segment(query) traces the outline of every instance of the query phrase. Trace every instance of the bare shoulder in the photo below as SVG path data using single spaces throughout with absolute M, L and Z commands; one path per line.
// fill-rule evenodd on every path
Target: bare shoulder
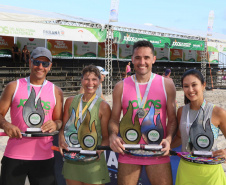
M 71 96 L 67 98 L 65 102 L 65 104 L 71 104 L 74 98 L 74 96 Z
M 1 97 L 7 95 L 7 96 L 12 95 L 13 95 L 16 89 L 17 83 L 17 81 L 13 81 L 9 83 L 8 83 L 5 88 L 3 92 Z
M 118 90 L 122 88 L 123 86 L 123 81 L 122 80 L 118 82 L 117 82 L 114 88 L 114 90 Z
M 115 95 L 120 96 L 121 93 L 122 95 L 123 85 L 123 81 L 119 81 L 118 84 L 117 82 L 113 90 L 113 97 Z
M 102 100 L 100 104 L 100 110 L 105 110 L 103 111 L 107 110 L 106 111 L 110 110 L 110 105 L 104 100 Z
M 178 107 L 177 114 L 177 115 L 181 115 L 182 114 L 183 106 L 179 108 Z
M 55 88 L 55 92 L 57 96 L 58 95 L 63 96 L 63 92 L 61 88 L 55 85 L 54 84 Z
M 226 118 L 226 110 L 223 109 L 223 108 L 216 106 L 214 106 L 213 110 L 213 114 L 212 112 L 213 116 L 215 116 L 219 118 Z
M 170 78 L 164 78 L 164 82 L 165 86 L 170 88 L 174 87 L 175 89 L 175 86 L 173 80 Z

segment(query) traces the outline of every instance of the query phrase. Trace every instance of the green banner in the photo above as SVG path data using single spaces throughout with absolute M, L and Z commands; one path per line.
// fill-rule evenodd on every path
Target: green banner
M 126 32 L 116 31 L 114 31 L 114 42 L 121 44 L 128 44 L 133 45 L 135 41 L 136 42 L 140 40 L 145 40 L 149 41 L 157 48 L 169 48 L 176 49 L 195 50 L 204 50 L 205 43 L 204 42 L 204 41 L 193 40 L 181 39 L 172 38 L 155 36 L 142 34 Z
M 171 42 L 170 46 L 168 47 L 175 49 L 193 50 L 199 50 L 203 51 L 205 46 L 205 42 L 204 41 L 192 40 L 182 39 L 174 38 L 170 38 Z
M 149 35 L 141 34 L 126 32 L 114 31 L 114 42 L 121 44 L 126 44 L 133 45 L 135 41 L 136 42 L 140 40 L 146 40 L 151 42 L 154 46 L 155 47 L 161 48 L 168 47 L 168 43 L 170 42 L 170 39 L 166 37 L 160 37 Z

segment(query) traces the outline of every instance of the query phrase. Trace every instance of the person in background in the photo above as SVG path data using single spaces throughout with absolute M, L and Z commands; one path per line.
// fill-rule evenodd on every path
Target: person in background
M 39 115 L 43 121 L 41 128 L 41 132 L 53 132 L 60 129 L 62 125 L 63 113 L 63 93 L 61 89 L 50 82 L 46 80 L 46 74 L 50 71 L 52 64 L 52 56 L 50 51 L 43 47 L 37 47 L 32 53 L 29 62 L 30 72 L 30 76 L 10 82 L 6 87 L 3 92 L 0 99 L 0 127 L 9 137 L 3 157 L 1 161 L 1 174 L 0 185 L 23 185 L 27 176 L 31 185 L 56 185 L 56 182 L 54 172 L 54 155 L 51 149 L 53 137 L 52 136 L 44 137 L 22 137 L 21 132 L 25 132 L 29 126 L 32 114 Z M 32 111 L 31 106 L 36 106 L 39 102 L 42 106 L 37 109 L 42 109 L 44 116 Z M 10 108 L 11 123 L 5 119 L 5 116 Z M 30 98 L 34 103 L 26 104 Z M 29 121 L 24 121 L 28 119 L 29 114 Z M 34 100 L 34 92 L 36 98 Z
M 163 77 L 168 78 L 172 79 L 170 77 L 171 73 L 171 69 L 166 69 L 164 75 L 163 73 Z
M 67 98 L 64 106 L 64 110 L 63 125 L 61 130 L 59 134 L 59 145 L 62 156 L 63 154 L 63 149 L 68 151 L 68 144 L 65 139 L 65 130 L 66 124 L 72 114 L 72 110 L 84 112 L 77 120 L 76 125 L 80 125 L 77 129 L 78 131 L 77 135 L 79 138 L 79 133 L 87 133 L 83 130 L 81 130 L 81 126 L 85 124 L 91 125 L 91 123 L 95 123 L 95 125 L 97 136 L 95 143 L 98 145 L 107 146 L 109 145 L 108 132 L 108 124 L 111 114 L 111 110 L 109 104 L 102 99 L 98 95 L 97 97 L 96 91 L 100 84 L 101 75 L 99 69 L 93 65 L 89 65 L 84 68 L 82 72 L 81 84 L 82 84 L 85 93 L 71 97 Z M 63 169 L 63 173 L 65 180 L 66 178 L 67 185 L 78 185 L 99 184 L 104 184 L 110 182 L 108 170 L 106 163 L 104 154 L 102 150 L 97 150 L 98 156 L 99 154 L 99 159 L 87 162 L 83 161 L 71 161 L 66 159 L 64 163 Z M 84 119 L 89 109 L 90 115 L 90 120 Z M 88 123 L 84 123 L 83 120 L 88 121 Z M 83 143 L 79 143 L 81 147 Z M 74 121 L 72 125 L 75 125 Z M 67 131 L 70 132 L 71 130 Z M 86 128 L 82 127 L 84 129 Z
M 27 49 L 27 45 L 24 45 L 24 47 L 22 51 L 22 58 L 25 62 L 25 64 L 29 62 L 30 55 L 30 51 Z
M 13 62 L 15 63 L 16 60 L 15 57 L 19 57 L 19 62 L 21 62 L 21 58 L 22 56 L 20 50 L 17 45 L 18 44 L 14 44 L 14 46 L 12 48 L 12 54 Z
M 96 92 L 96 94 L 104 100 L 105 100 L 105 98 L 102 91 L 102 83 L 104 80 L 106 75 L 110 74 L 109 73 L 107 70 L 106 72 L 104 68 L 100 66 L 96 66 L 99 70 L 101 74 L 100 83 L 100 84 L 97 89 Z M 84 90 L 82 86 L 81 87 L 79 93 L 80 94 L 84 93 Z
M 127 74 L 124 72 L 122 72 L 122 79 L 123 81 L 126 77 L 127 79 Z
M 179 128 L 175 137 L 171 145 L 171 149 L 180 146 L 182 143 L 182 152 L 190 152 L 196 150 L 204 150 L 202 147 L 206 148 L 205 151 L 213 151 L 213 156 L 217 156 L 226 158 L 226 149 L 221 149 L 219 150 L 217 145 L 216 140 L 219 134 L 220 129 L 226 138 L 226 111 L 223 109 L 208 102 L 204 98 L 204 94 L 206 83 L 200 71 L 192 69 L 185 72 L 181 78 L 181 82 L 184 93 L 185 100 L 184 101 L 185 105 L 179 108 L 177 112 L 177 117 L 179 125 Z M 226 185 L 226 181 L 224 172 L 221 164 L 214 165 L 198 164 L 185 161 L 181 159 L 178 167 L 176 181 L 176 185 L 188 184 L 197 185 L 205 184 L 212 185 Z M 192 138 L 191 135 L 196 136 L 201 136 L 203 137 Z M 208 139 L 208 145 L 204 142 L 201 141 L 206 140 Z M 205 131 L 204 128 L 204 123 L 205 125 Z
M 113 93 L 113 104 L 111 118 L 109 122 L 109 140 L 111 149 L 115 152 L 119 153 L 118 163 L 118 185 L 136 185 L 138 181 L 143 166 L 144 166 L 149 180 L 152 185 L 172 185 L 172 175 L 169 155 L 168 156 L 171 142 L 177 127 L 176 112 L 176 107 L 175 102 L 176 92 L 174 84 L 172 81 L 159 75 L 152 73 L 152 66 L 155 62 L 156 58 L 154 55 L 154 47 L 151 42 L 143 40 L 134 43 L 133 49 L 132 62 L 134 66 L 135 74 L 117 83 L 114 88 Z M 123 116 L 127 112 L 130 102 L 132 102 L 133 112 L 131 119 L 133 120 L 136 114 L 140 117 L 139 121 L 140 125 L 153 105 L 155 110 L 160 115 L 161 123 L 164 131 L 164 135 L 160 145 L 163 145 L 164 156 L 152 157 L 134 157 L 124 153 L 125 147 L 123 146 L 124 142 L 121 137 L 118 136 L 119 130 L 119 122 L 122 109 L 123 111 Z M 145 140 L 141 137 L 139 144 L 145 144 Z M 139 103 L 138 98 L 140 99 L 140 96 L 143 102 Z M 166 118 L 168 115 L 168 123 L 166 123 Z M 150 115 L 155 117 L 155 112 Z M 142 110 L 142 114 L 138 114 L 140 110 Z
M 127 77 L 130 76 L 131 76 L 131 70 L 130 63 L 129 61 L 126 67 L 126 71 Z

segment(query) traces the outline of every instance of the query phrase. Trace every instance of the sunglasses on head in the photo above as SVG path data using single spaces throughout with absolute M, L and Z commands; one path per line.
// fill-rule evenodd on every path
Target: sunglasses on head
M 52 63 L 50 62 L 45 62 L 37 60 L 32 59 L 34 60 L 32 60 L 34 66 L 40 66 L 41 63 L 44 68 L 50 67 L 48 66 Z

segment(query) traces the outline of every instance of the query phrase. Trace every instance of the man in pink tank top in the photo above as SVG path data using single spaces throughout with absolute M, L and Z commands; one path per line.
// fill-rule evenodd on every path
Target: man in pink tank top
M 175 100 L 176 92 L 174 84 L 171 80 L 162 77 L 153 73 L 152 72 L 152 66 L 155 62 L 156 58 L 154 55 L 154 46 L 148 41 L 139 41 L 134 44 L 133 49 L 132 62 L 134 66 L 135 75 L 131 76 L 116 84 L 113 93 L 113 105 L 111 118 L 109 124 L 110 146 L 113 151 L 119 153 L 118 176 L 118 185 L 136 185 L 141 173 L 142 166 L 144 166 L 149 180 L 152 185 L 173 185 L 169 155 L 170 144 L 177 128 L 176 111 Z M 125 144 L 124 140 L 118 135 L 120 126 L 119 122 L 122 109 L 124 116 L 128 109 L 128 108 L 132 103 L 133 111 L 131 119 L 134 125 L 134 118 L 136 114 L 139 116 L 139 121 L 142 129 L 142 121 L 147 118 L 146 114 L 154 110 L 153 120 L 159 119 L 161 123 L 163 132 L 162 138 L 158 143 L 163 146 L 162 151 L 165 152 L 163 156 L 155 157 L 134 157 L 123 152 L 126 148 L 122 145 Z M 138 144 L 149 144 L 144 141 L 143 134 Z M 168 118 L 168 122 L 166 125 L 166 116 Z M 140 101 L 140 99 L 145 99 L 145 101 Z M 145 114 L 142 116 L 141 111 Z
M 13 81 L 8 84 L 2 94 L 0 100 L 0 126 L 9 137 L 9 138 L 2 161 L 0 185 L 23 185 L 27 176 L 31 185 L 55 185 L 56 183 L 54 172 L 54 155 L 51 149 L 53 137 L 52 136 L 44 137 L 34 137 L 30 138 L 26 137 L 22 137 L 21 132 L 25 132 L 33 123 L 36 124 L 32 119 L 32 114 L 36 115 L 36 121 L 38 114 L 41 121 L 42 119 L 41 130 L 43 132 L 52 132 L 60 129 L 62 125 L 63 105 L 63 93 L 61 89 L 45 79 L 47 74 L 50 70 L 52 65 L 52 57 L 51 53 L 48 49 L 41 47 L 37 47 L 33 51 L 29 60 L 30 76 L 26 78 L 18 79 L 17 81 Z M 11 123 L 6 120 L 5 116 L 10 107 Z M 27 103 L 33 98 L 35 103 Z M 32 111 L 31 107 L 35 107 Z M 27 120 L 29 114 L 29 122 Z

